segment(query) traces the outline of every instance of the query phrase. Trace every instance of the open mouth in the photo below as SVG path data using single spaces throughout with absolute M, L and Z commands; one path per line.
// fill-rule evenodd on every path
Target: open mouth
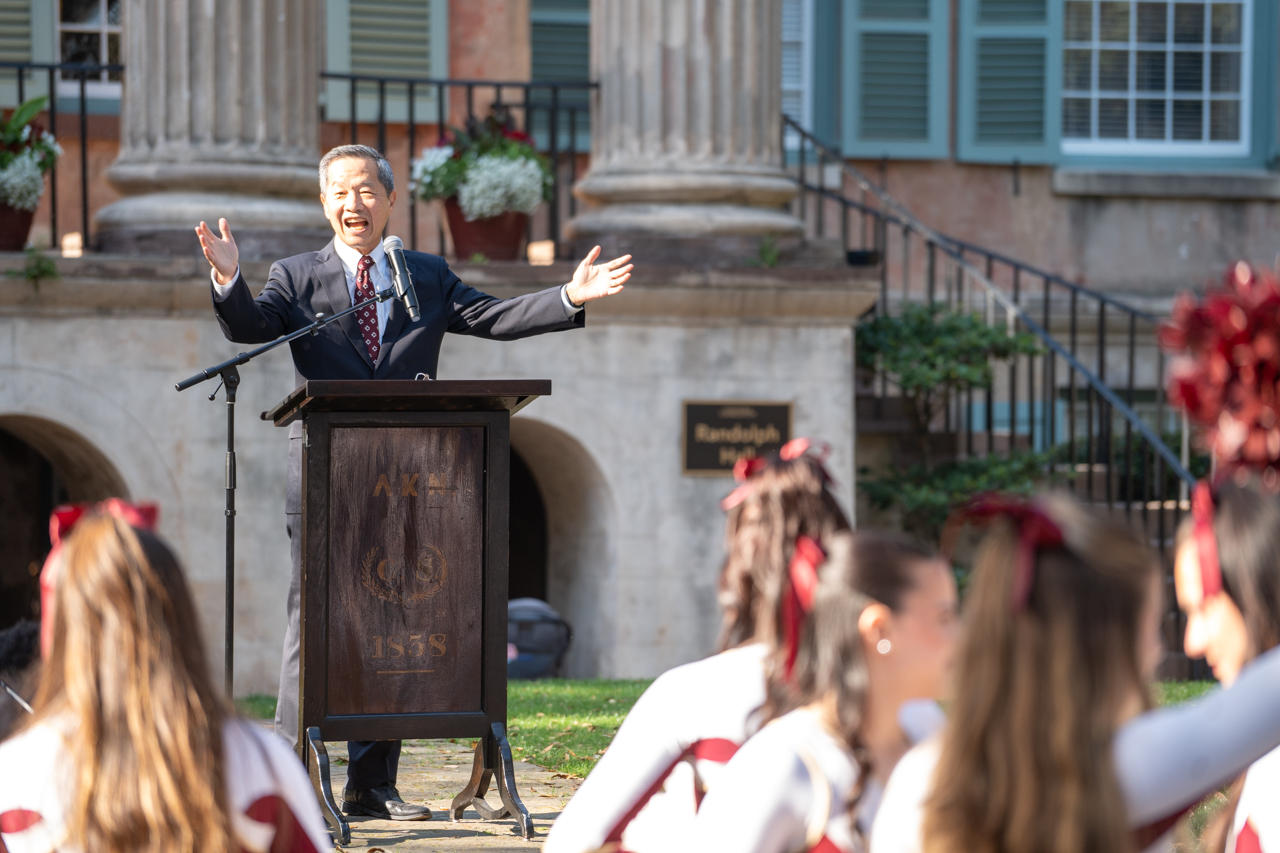
M 344 226 L 348 231 L 357 232 L 365 230 L 368 226 L 368 220 L 360 217 L 344 217 L 342 221 Z

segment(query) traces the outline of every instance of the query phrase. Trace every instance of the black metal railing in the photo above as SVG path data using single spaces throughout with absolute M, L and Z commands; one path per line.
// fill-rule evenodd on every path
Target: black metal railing
M 105 76 L 113 83 L 124 73 L 124 66 L 117 64 L 107 65 L 68 63 L 0 62 L 0 83 L 15 80 L 17 103 L 22 103 L 31 95 L 48 94 L 47 112 L 50 134 L 57 138 L 57 121 L 60 110 L 60 82 L 75 84 L 79 121 L 80 189 L 80 231 L 83 251 L 90 249 L 90 178 L 88 166 L 87 122 L 89 98 L 87 88 L 91 82 L 97 82 Z M 52 243 L 55 248 L 59 245 L 58 167 L 56 163 L 49 172 L 50 230 Z
M 954 399 L 933 429 L 956 434 L 957 453 L 962 457 L 1029 449 L 1044 452 L 1046 478 L 1072 489 L 1083 499 L 1119 511 L 1142 528 L 1164 554 L 1187 506 L 1188 488 L 1193 485 L 1185 421 L 1164 406 L 1164 358 L 1156 341 L 1158 316 L 1011 258 L 941 234 L 928 227 L 876 183 L 785 115 L 782 140 L 799 190 L 793 209 L 806 222 L 810 239 L 840 240 L 850 263 L 875 267 L 881 281 L 877 312 L 893 313 L 909 302 L 942 302 L 957 310 L 980 312 L 987 322 L 1034 335 L 1040 344 L 1038 354 L 1018 356 L 996 366 L 991 384 Z M 861 389 L 879 399 L 897 394 L 882 374 Z
M 561 257 L 561 225 L 576 213 L 576 200 L 571 190 L 578 177 L 578 155 L 589 153 L 590 100 L 598 84 L 587 82 L 542 82 L 391 77 L 323 72 L 320 77 L 346 89 L 339 103 L 327 103 L 325 116 L 328 121 L 343 113 L 351 143 L 360 142 L 360 125 L 374 125 L 375 141 L 366 141 L 387 153 L 389 126 L 405 124 L 407 133 L 407 156 L 404 162 L 406 187 L 418 149 L 420 127 L 434 125 L 434 143 L 443 140 L 451 122 L 479 118 L 478 102 L 511 117 L 520 130 L 532 136 L 539 151 L 548 157 L 552 165 L 552 199 L 542 220 L 530 222 L 529 240 L 537 238 L 552 240 L 555 258 Z M 418 201 L 415 197 L 409 206 L 410 249 L 417 249 Z M 444 254 L 445 240 L 442 224 L 437 229 L 437 253 Z M 428 101 L 426 115 L 418 115 L 424 100 Z

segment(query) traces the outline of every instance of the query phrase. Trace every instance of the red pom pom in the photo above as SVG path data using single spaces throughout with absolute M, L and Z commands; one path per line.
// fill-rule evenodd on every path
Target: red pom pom
M 1161 347 L 1175 355 L 1168 375 L 1168 395 L 1172 404 L 1185 410 L 1190 420 L 1202 428 L 1202 445 L 1215 456 L 1218 466 L 1246 466 L 1263 469 L 1280 469 L 1280 276 L 1265 268 L 1256 270 L 1241 261 L 1230 268 L 1222 288 L 1211 290 L 1201 301 L 1183 293 L 1174 302 L 1170 321 L 1157 332 Z

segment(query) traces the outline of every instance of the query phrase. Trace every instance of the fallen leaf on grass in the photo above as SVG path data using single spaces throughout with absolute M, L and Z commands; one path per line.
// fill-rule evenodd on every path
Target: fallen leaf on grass
M 560 745 L 557 742 L 553 742 L 540 751 L 542 755 L 554 748 Z

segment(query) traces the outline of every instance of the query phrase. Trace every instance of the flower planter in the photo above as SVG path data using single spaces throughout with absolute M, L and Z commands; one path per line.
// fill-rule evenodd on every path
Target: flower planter
M 15 208 L 7 204 L 0 203 L 0 251 L 14 252 L 23 250 L 27 243 L 30 232 L 35 211 Z
M 518 260 L 521 244 L 527 234 L 528 214 L 510 211 L 491 218 L 467 222 L 455 196 L 445 200 L 445 210 L 454 246 L 455 257 L 460 261 L 467 261 L 477 254 L 482 254 L 487 260 L 502 261 Z

